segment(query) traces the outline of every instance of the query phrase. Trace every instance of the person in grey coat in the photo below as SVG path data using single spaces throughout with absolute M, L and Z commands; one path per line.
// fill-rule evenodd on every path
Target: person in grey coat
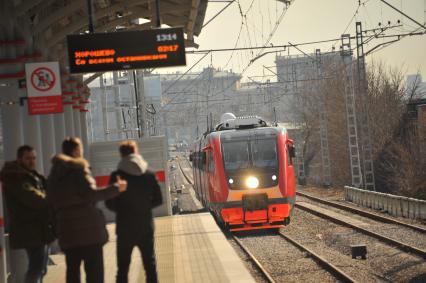
M 124 283 L 128 282 L 128 272 L 133 248 L 138 247 L 141 253 L 146 276 L 146 281 L 150 283 L 154 283 L 158 281 L 156 267 L 156 262 L 154 250 L 154 226 L 153 222 L 152 209 L 162 203 L 162 197 L 160 187 L 156 179 L 155 174 L 148 169 L 148 164 L 139 153 L 136 142 L 129 140 L 121 143 L 119 149 L 121 155 L 121 159 L 118 165 L 118 169 L 111 174 L 110 181 L 112 183 L 116 181 L 118 175 L 128 182 L 128 186 L 127 191 L 112 199 L 106 201 L 106 206 L 110 209 L 116 212 L 117 255 L 117 262 L 118 268 L 116 280 L 117 283 Z

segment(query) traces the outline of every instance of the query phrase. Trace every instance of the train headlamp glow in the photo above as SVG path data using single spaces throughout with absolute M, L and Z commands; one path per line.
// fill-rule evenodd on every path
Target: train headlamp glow
M 252 176 L 249 176 L 246 180 L 246 186 L 251 189 L 254 189 L 258 187 L 259 185 L 259 181 L 256 177 Z
M 277 180 L 277 176 L 276 175 L 272 175 L 272 179 L 273 181 Z
M 235 181 L 231 178 L 228 180 L 229 184 L 233 184 L 234 182 Z

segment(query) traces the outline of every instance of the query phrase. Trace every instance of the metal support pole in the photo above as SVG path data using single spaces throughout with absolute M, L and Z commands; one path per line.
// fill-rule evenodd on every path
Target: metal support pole
M 36 167 L 38 171 L 43 171 L 43 158 L 40 157 L 43 155 L 41 135 L 40 116 L 38 115 L 29 115 L 28 108 L 27 104 L 21 108 L 21 113 L 23 120 L 22 119 L 23 125 L 23 133 L 24 143 L 33 147 L 39 156 L 36 161 Z
M 160 13 L 160 9 L 159 0 L 156 0 L 156 24 L 159 29 L 161 26 Z
M 42 151 L 40 155 L 39 153 L 39 158 L 42 158 L 43 162 L 43 169 L 40 171 L 46 176 L 49 174 L 51 166 L 51 156 L 55 153 L 56 149 L 55 138 L 53 118 L 53 114 L 49 114 L 47 115 L 41 115 L 40 118 L 41 135 L 43 140 L 42 145 Z
M 110 133 L 108 121 L 108 108 L 107 93 L 105 83 L 106 85 L 106 79 L 104 79 L 104 75 L 103 73 L 100 77 L 100 84 L 101 92 L 100 96 L 102 113 L 103 128 L 104 140 L 108 141 L 109 139 L 110 141 Z
M 1 105 L 1 117 L 3 136 L 3 147 L 4 161 L 9 161 L 16 160 L 16 156 L 17 148 L 23 144 L 23 124 L 21 112 L 21 107 L 19 103 L 19 94 L 16 86 L 4 86 L 0 88 L 1 102 L 6 103 Z M 24 253 L 22 258 L 16 257 L 16 261 L 11 261 L 11 258 L 6 256 L 11 254 L 11 250 L 7 244 L 7 236 L 4 232 L 4 221 L 1 221 L 0 234 L 0 245 L 1 249 L 0 256 L 0 282 L 9 282 L 4 278 L 7 278 L 13 268 L 19 272 L 25 272 L 25 264 L 26 256 Z M 4 209 L 0 200 L 0 215 L 3 220 Z M 23 280 L 19 274 L 12 274 L 13 278 Z M 2 194 L 0 191 L 0 198 L 2 198 Z
M 74 128 L 74 130 L 75 136 L 81 138 L 81 127 L 80 116 L 80 112 L 78 108 L 72 109 L 73 110 Z
M 75 136 L 74 128 L 74 124 L 73 113 L 72 105 L 63 105 L 64 111 L 65 129 L 65 136 Z
M 22 117 L 20 113 L 20 108 L 22 107 L 19 103 L 18 91 L 16 87 L 11 86 L 9 87 L 0 87 L 1 102 L 8 102 L 12 104 L 5 104 L 1 105 L 1 117 L 3 136 L 3 152 L 5 161 L 11 161 L 16 159 L 16 152 L 18 147 L 23 144 L 23 126 Z
M 322 65 L 321 54 L 320 49 L 316 49 L 315 60 L 317 71 L 317 78 L 316 87 L 319 94 L 319 113 L 320 135 L 320 145 L 322 161 L 323 185 L 326 186 L 331 186 L 331 178 L 330 159 L 328 139 L 327 119 L 326 102 L 326 93 L 323 92 L 321 87 L 322 71 Z
M 145 121 L 140 122 L 140 105 L 138 87 L 138 80 L 136 76 L 136 71 L 134 70 L 132 71 L 135 97 L 136 115 L 137 128 L 138 138 L 140 139 L 142 135 L 142 130 L 144 129 L 141 129 L 142 126 Z
M 125 135 L 123 130 L 125 127 L 124 122 L 122 118 L 122 113 L 120 92 L 118 78 L 118 73 L 119 72 L 116 71 L 112 72 L 113 78 L 113 87 L 114 99 L 115 111 L 114 109 L 116 121 L 117 139 L 119 140 L 123 139 Z
M 89 33 L 93 33 L 94 31 L 93 21 L 92 8 L 92 2 L 91 0 L 87 0 L 88 10 L 89 26 L 88 24 Z
M 66 135 L 65 132 L 65 114 L 63 113 L 56 113 L 58 114 L 54 114 L 54 126 L 55 138 L 55 142 L 56 152 L 61 152 L 62 149 L 61 148 L 62 142 L 64 139 Z M 65 108 L 64 106 L 66 105 L 63 105 L 64 109 Z
M 5 237 L 5 226 L 4 215 L 3 200 L 2 195 L 3 197 L 2 189 L 1 187 L 0 196 L 0 282 L 7 282 L 7 264 L 6 253 L 7 251 Z
M 88 159 L 90 156 L 90 151 L 88 135 L 87 120 L 87 113 L 82 111 L 79 112 L 81 113 L 75 113 L 80 115 L 80 120 L 81 138 L 83 145 L 84 150 L 84 154 Z
M 297 180 L 299 185 L 306 185 L 306 179 L 304 162 L 303 147 L 304 146 L 300 143 L 302 142 L 298 142 L 297 144 L 296 142 L 296 164 L 297 164 L 296 168 L 297 176 Z M 298 140 L 301 141 L 303 140 L 301 139 Z
M 371 137 L 370 130 L 370 126 L 367 109 L 368 105 L 368 89 L 365 65 L 365 56 L 363 48 L 363 39 L 361 22 L 356 22 L 356 32 L 357 54 L 358 87 L 358 98 L 360 102 L 360 113 L 359 117 L 361 137 L 360 141 L 361 143 L 361 152 L 363 168 L 363 184 L 365 189 L 371 190 L 375 191 L 375 186 L 374 169 Z
M 345 91 L 346 113 L 348 135 L 349 151 L 349 155 L 351 170 L 352 185 L 359 188 L 362 184 L 362 177 L 361 173 L 358 140 L 356 117 L 355 99 L 354 95 L 353 76 L 352 67 L 353 63 L 351 45 L 351 39 L 349 34 L 345 34 L 341 36 L 342 47 L 341 54 L 343 61 L 345 81 Z

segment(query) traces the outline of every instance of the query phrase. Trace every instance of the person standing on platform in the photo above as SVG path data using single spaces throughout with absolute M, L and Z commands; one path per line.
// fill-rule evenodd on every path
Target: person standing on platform
M 62 142 L 62 153 L 52 157 L 52 168 L 48 180 L 48 198 L 54 208 L 56 231 L 60 247 L 64 251 L 66 260 L 66 283 L 80 283 L 80 265 L 83 260 L 87 283 L 104 283 L 103 246 L 108 240 L 105 218 L 101 210 L 96 207 L 96 202 L 111 198 L 126 190 L 127 182 L 117 177 L 115 183 L 103 189 L 97 189 L 95 181 L 91 174 L 88 163 L 83 157 L 83 147 L 79 138 L 69 137 Z
M 119 148 L 121 159 L 118 165 L 118 169 L 111 174 L 110 178 L 110 182 L 115 182 L 118 175 L 128 182 L 128 188 L 126 192 L 113 199 L 106 201 L 106 206 L 111 210 L 116 212 L 117 255 L 117 261 L 118 269 L 116 279 L 116 283 L 121 283 L 128 282 L 128 273 L 131 260 L 132 251 L 134 247 L 138 247 L 141 253 L 146 276 L 146 282 L 153 283 L 158 282 L 156 267 L 156 262 L 154 248 L 154 228 L 152 212 L 152 208 L 159 206 L 162 202 L 162 197 L 159 184 L 156 179 L 155 174 L 147 170 L 149 165 L 138 152 L 138 148 L 135 141 L 129 140 L 121 143 Z
M 0 173 L 0 179 L 2 183 L 9 219 L 10 244 L 13 249 L 25 249 L 28 256 L 28 269 L 25 275 L 25 283 L 41 283 L 43 277 L 47 270 L 48 252 L 48 246 L 54 239 L 49 210 L 45 189 L 46 183 L 45 177 L 36 171 L 36 152 L 31 146 L 23 145 L 17 149 L 17 161 L 6 162 Z

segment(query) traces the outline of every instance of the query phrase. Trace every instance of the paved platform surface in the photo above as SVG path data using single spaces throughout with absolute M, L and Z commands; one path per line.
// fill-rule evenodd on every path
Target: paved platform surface
M 200 282 L 204 283 L 211 282 L 255 282 L 249 272 L 217 226 L 209 213 L 200 213 L 176 216 L 155 218 L 156 234 L 155 244 L 159 282 Z M 115 282 L 116 266 L 114 224 L 109 224 L 108 229 L 110 236 L 110 240 L 104 247 L 105 283 Z M 63 254 L 50 256 L 56 265 L 50 265 L 44 283 L 60 283 L 65 282 L 65 260 Z M 129 282 L 145 282 L 145 277 L 138 249 L 133 249 L 132 262 L 129 274 Z

